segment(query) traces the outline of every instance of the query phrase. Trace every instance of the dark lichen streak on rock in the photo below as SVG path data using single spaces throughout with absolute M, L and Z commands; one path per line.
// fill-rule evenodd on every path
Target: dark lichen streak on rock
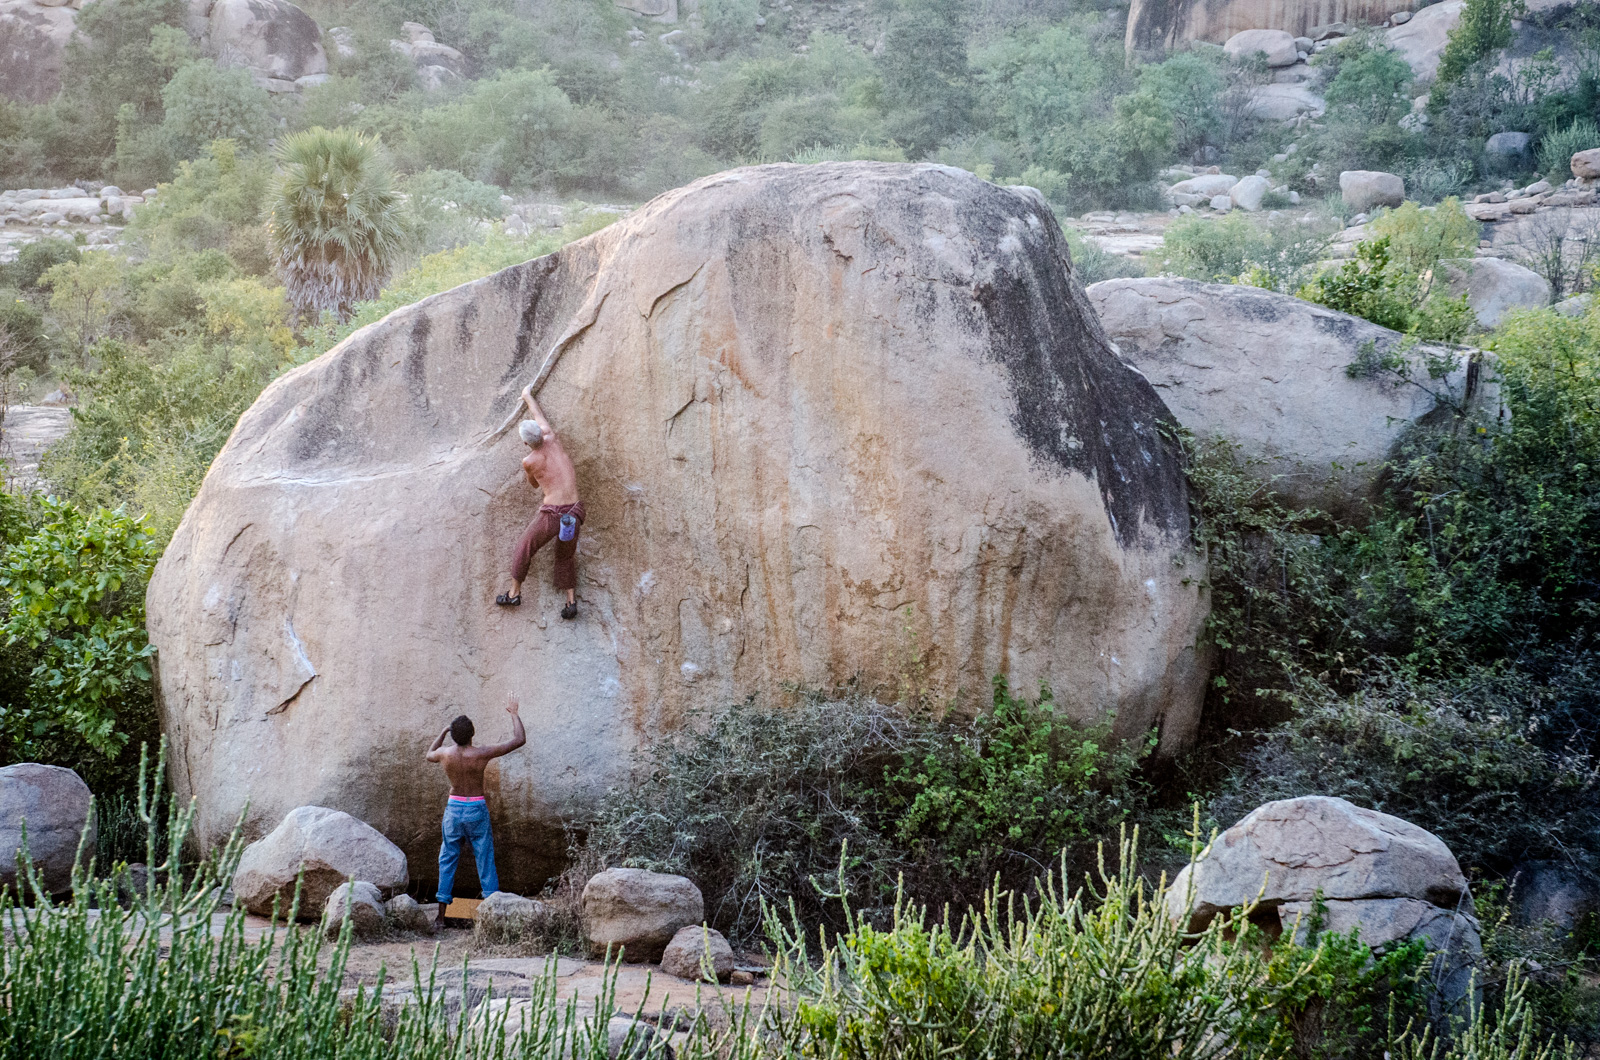
M 410 350 L 404 365 L 408 391 L 423 411 L 429 408 L 427 389 L 427 365 L 429 353 L 429 341 L 432 329 L 431 316 L 419 312 L 414 318 L 410 335 Z
M 1070 270 L 1070 255 L 1054 218 L 1026 208 L 1026 198 L 992 186 L 978 194 L 999 198 L 964 211 L 981 245 L 998 246 L 1010 234 L 1005 221 L 1032 213 L 1041 225 L 1020 232 L 1019 264 L 974 287 L 973 300 L 985 319 L 991 355 L 1008 371 L 1017 406 L 1013 424 L 1039 458 L 1092 478 L 1098 486 L 1119 541 L 1127 548 L 1137 543 L 1145 523 L 1166 534 L 1188 536 L 1190 523 L 1180 454 L 1156 426 L 1175 422 L 1149 383 L 1112 354 Z M 1118 465 L 1113 454 L 1124 449 L 1151 453 L 1151 459 L 1130 470 Z M 1088 394 L 1090 400 L 1072 399 L 1071 394 Z
M 504 270 L 491 277 L 490 282 L 508 293 L 513 293 L 524 301 L 511 357 L 501 381 L 503 386 L 515 382 L 522 383 L 521 377 L 535 348 L 542 348 L 552 315 L 542 296 L 545 291 L 558 292 L 563 285 L 549 280 L 563 265 L 564 252 L 556 252 Z

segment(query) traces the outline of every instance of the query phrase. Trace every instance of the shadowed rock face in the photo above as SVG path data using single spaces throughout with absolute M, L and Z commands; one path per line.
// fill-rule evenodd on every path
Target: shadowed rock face
M 1170 50 L 1192 40 L 1222 44 L 1238 32 L 1255 29 L 1285 30 L 1295 36 L 1305 36 L 1314 28 L 1342 22 L 1350 25 L 1383 23 L 1393 12 L 1410 8 L 1403 0 L 1293 0 L 1279 3 L 1268 0 L 1132 0 L 1124 41 L 1130 55 Z
M 1064 240 L 1037 192 L 998 188 L 946 167 L 855 163 L 738 169 L 665 194 L 622 222 L 560 251 L 398 311 L 273 384 L 241 420 L 157 569 L 147 600 L 178 790 L 199 797 L 201 838 L 222 837 L 248 798 L 253 832 L 306 802 L 343 809 L 390 835 L 423 877 L 437 848 L 445 779 L 422 752 L 455 713 L 472 714 L 483 743 L 505 738 L 504 695 L 519 693 L 530 740 L 488 776 L 502 886 L 521 890 L 557 867 L 566 845 L 561 823 L 580 821 L 641 742 L 752 693 L 781 706 L 787 684 L 897 689 L 914 633 L 936 695 L 978 703 L 997 672 L 1028 691 L 1047 681 L 1066 708 L 1087 721 L 1112 710 L 1123 734 L 1160 726 L 1169 749 L 1191 736 L 1205 677 L 1194 647 L 1204 613 L 1177 456 L 1157 429 L 1168 413 L 1147 383 L 1113 356 L 1069 267 Z M 519 610 L 491 604 L 537 497 L 520 476 L 515 396 L 557 344 L 564 352 L 540 399 L 575 460 L 588 515 L 579 550 L 579 620 L 560 622 L 546 555 L 537 558 Z

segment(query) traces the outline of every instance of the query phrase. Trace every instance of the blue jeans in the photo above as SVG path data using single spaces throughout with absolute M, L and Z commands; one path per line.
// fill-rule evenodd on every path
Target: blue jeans
M 494 850 L 487 803 L 483 801 L 464 802 L 452 800 L 447 803 L 442 825 L 443 837 L 439 858 L 439 881 L 437 899 L 441 905 L 451 902 L 454 879 L 462 843 L 470 841 L 484 898 L 498 890 L 498 883 L 494 860 Z

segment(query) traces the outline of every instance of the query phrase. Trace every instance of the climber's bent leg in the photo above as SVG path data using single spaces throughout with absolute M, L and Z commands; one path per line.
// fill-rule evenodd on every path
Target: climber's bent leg
M 556 509 L 558 522 L 561 515 L 570 514 L 577 520 L 571 541 L 562 541 L 558 534 L 555 544 L 554 561 L 554 588 L 566 592 L 567 602 L 562 611 L 562 618 L 569 619 L 576 617 L 575 589 L 577 582 L 575 558 L 578 544 L 578 536 L 585 519 L 585 511 L 582 501 Z
M 559 530 L 559 515 L 542 506 L 518 542 L 513 557 L 511 571 L 511 587 L 508 593 L 497 599 L 497 603 L 512 604 L 520 603 L 521 587 L 526 577 L 534 555 L 543 545 L 556 536 Z

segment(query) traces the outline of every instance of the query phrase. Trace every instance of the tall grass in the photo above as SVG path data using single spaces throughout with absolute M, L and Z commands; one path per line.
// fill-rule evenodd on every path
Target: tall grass
M 1306 946 L 1267 942 L 1246 908 L 1217 919 L 1200 935 L 1187 935 L 1164 908 L 1167 893 L 1136 875 L 1133 840 L 1122 843 L 1121 867 L 1068 894 L 1059 877 L 1041 882 L 1033 899 L 1015 899 L 995 889 L 983 908 L 953 921 L 898 902 L 890 926 L 880 931 L 851 917 L 846 932 L 812 946 L 806 927 L 769 916 L 780 987 L 763 1007 L 727 1002 L 723 1019 L 701 1020 L 671 1044 L 683 1060 L 889 1060 L 1089 1057 L 1190 1060 L 1392 1056 L 1406 1060 L 1551 1060 L 1551 1048 L 1539 1048 L 1514 975 L 1501 1016 L 1480 1005 L 1473 1024 L 1453 1039 L 1403 1025 L 1409 987 L 1419 980 L 1420 949 L 1376 956 L 1354 937 L 1329 935 Z M 136 813 L 146 826 L 151 885 L 122 907 L 116 903 L 126 864 L 97 879 L 80 864 L 71 901 L 56 905 L 28 872 L 29 902 L 0 895 L 0 1060 L 233 1060 L 519 1060 L 666 1056 L 668 1039 L 634 1015 L 627 1040 L 611 1042 L 616 967 L 608 967 L 592 1009 L 558 999 L 555 963 L 521 998 L 473 1000 L 464 972 L 457 990 L 413 960 L 409 986 L 344 985 L 351 921 L 330 945 L 315 928 L 294 926 L 299 889 L 285 922 L 250 942 L 242 909 L 220 913 L 219 896 L 243 849 L 238 835 L 198 865 L 181 860 L 193 810 L 170 809 L 158 850 L 159 807 L 142 762 Z M 1374 1016 L 1387 1001 L 1388 1027 Z

